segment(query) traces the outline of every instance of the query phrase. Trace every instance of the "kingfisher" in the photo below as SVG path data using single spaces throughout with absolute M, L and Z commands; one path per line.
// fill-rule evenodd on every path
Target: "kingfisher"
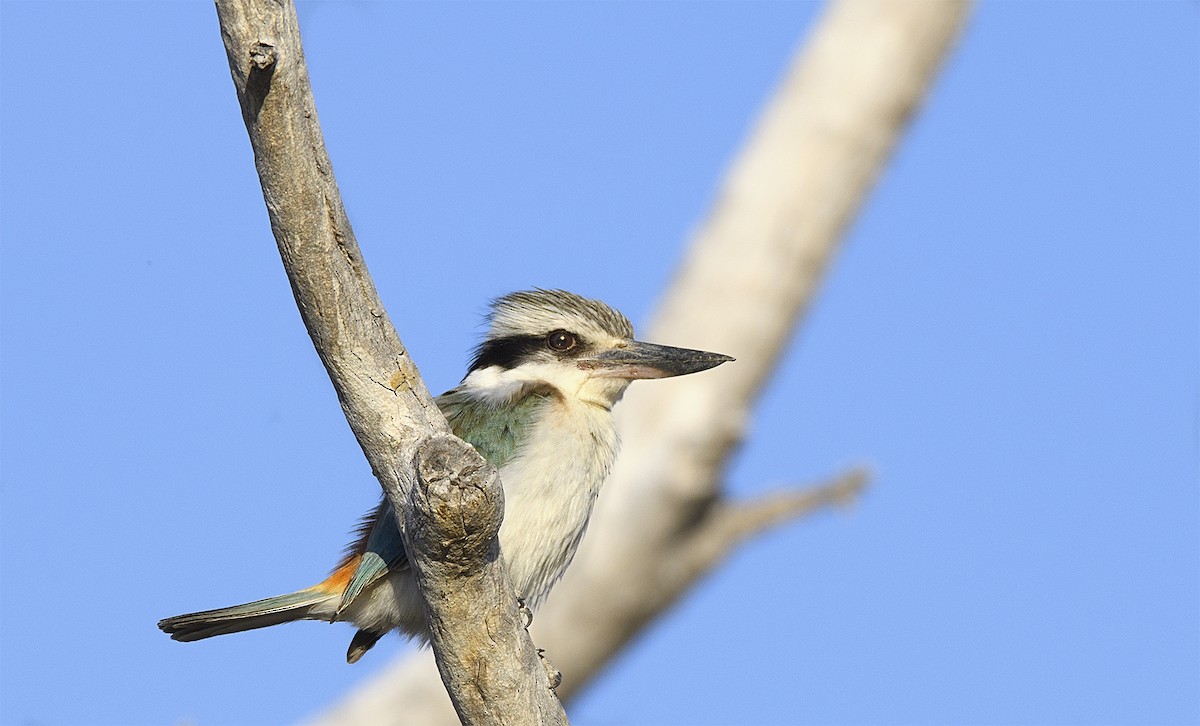
M 500 472 L 506 506 L 498 538 L 516 593 L 532 612 L 565 572 L 584 534 L 596 499 L 618 450 L 618 438 L 611 411 L 632 381 L 677 376 L 706 370 L 733 359 L 726 355 L 636 341 L 628 318 L 602 302 L 561 290 L 537 289 L 512 293 L 493 301 L 487 320 L 488 330 L 460 384 L 435 400 L 456 436 L 471 444 Z M 357 628 L 347 652 L 347 663 L 355 663 L 392 629 L 427 643 L 428 629 L 415 577 L 408 563 L 391 504 L 385 497 L 364 519 L 338 565 L 323 582 L 298 591 L 248 603 L 167 618 L 157 624 L 175 640 L 187 642 L 299 620 L 349 622 Z

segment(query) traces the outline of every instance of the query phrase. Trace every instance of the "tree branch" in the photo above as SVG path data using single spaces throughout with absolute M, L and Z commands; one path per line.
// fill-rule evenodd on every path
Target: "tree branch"
M 517 610 L 509 606 L 517 599 L 507 572 L 501 565 L 498 535 L 503 513 L 503 490 L 495 470 L 471 446 L 452 436 L 436 436 L 419 448 L 415 463 L 419 484 L 412 489 L 405 525 L 412 546 L 407 552 L 427 602 L 431 639 L 441 675 L 462 724 L 567 724 L 566 717 L 537 651 L 532 648 Z
M 837 250 L 843 232 L 869 192 L 909 118 L 931 86 L 966 17 L 969 4 L 961 0 L 833 0 L 730 170 L 711 214 L 696 235 L 654 319 L 648 339 L 729 353 L 738 361 L 699 377 L 632 388 L 619 410 L 623 450 L 597 503 L 589 530 L 570 569 L 539 612 L 533 631 L 565 673 L 560 695 L 576 693 L 645 624 L 678 598 L 695 579 L 680 567 L 697 527 L 704 527 L 719 497 L 725 462 L 743 436 L 753 403 L 776 365 Z M 429 675 L 415 662 L 396 666 L 323 716 L 323 722 L 340 724 L 400 722 L 428 724 L 452 722 L 443 698 L 431 687 Z
M 720 526 L 710 525 L 711 529 L 721 529 L 725 550 L 745 539 L 796 518 L 802 517 L 830 506 L 846 506 L 852 503 L 859 497 L 869 480 L 869 472 L 859 467 L 816 486 L 776 491 L 751 501 L 725 503 L 718 517 L 722 522 Z
M 295 7 L 289 0 L 216 0 L 220 28 L 275 238 L 304 324 L 331 379 L 350 427 L 392 504 L 426 600 L 435 655 L 463 723 L 565 723 L 565 717 L 520 618 L 496 539 L 503 501 L 495 470 L 466 444 L 454 438 L 391 323 L 365 265 L 344 208 L 321 133 L 304 59 Z
M 687 545 L 679 547 L 679 557 L 674 566 L 675 578 L 687 584 L 677 588 L 681 593 L 688 584 L 712 570 L 742 542 L 773 527 L 832 506 L 848 505 L 857 499 L 868 482 L 868 472 L 863 469 L 854 469 L 816 486 L 778 491 L 747 502 L 732 502 L 722 498 L 714 503 L 704 521 L 689 529 Z
M 301 316 L 335 388 L 349 424 L 380 481 L 405 490 L 411 486 L 411 472 L 405 472 L 420 433 L 450 431 L 390 321 L 367 270 L 343 206 L 319 126 L 304 59 L 293 4 L 268 0 L 219 0 L 217 10 L 231 71 L 249 135 L 273 233 Z
M 653 320 L 649 339 L 726 352 L 738 361 L 695 381 L 673 381 L 631 390 L 622 413 L 623 452 L 597 504 L 588 534 L 574 562 L 539 614 L 533 633 L 567 675 L 559 694 L 566 699 L 585 683 L 576 674 L 594 674 L 621 646 L 696 580 L 675 568 L 690 541 L 689 531 L 705 522 L 705 511 L 719 496 L 727 459 L 742 440 L 750 412 L 838 250 L 844 230 L 868 194 L 911 115 L 932 84 L 941 62 L 957 37 L 969 6 L 959 0 L 836 0 L 829 5 L 727 175 L 712 211 L 697 233 Z

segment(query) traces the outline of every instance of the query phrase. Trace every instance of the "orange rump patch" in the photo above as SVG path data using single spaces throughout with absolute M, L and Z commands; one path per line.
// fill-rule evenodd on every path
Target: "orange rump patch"
M 361 558 L 361 554 L 346 558 L 323 582 L 314 586 L 314 589 L 326 594 L 340 594 L 344 592 L 358 567 Z

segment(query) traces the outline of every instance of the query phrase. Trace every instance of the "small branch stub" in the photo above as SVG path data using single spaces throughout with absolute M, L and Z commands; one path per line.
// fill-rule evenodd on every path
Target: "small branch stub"
M 406 524 L 414 545 L 432 560 L 430 566 L 447 567 L 470 572 L 480 570 L 489 559 L 494 559 L 499 529 L 503 514 L 503 491 L 496 472 L 469 444 L 451 436 L 439 435 L 427 438 L 418 446 L 414 461 L 419 483 L 412 489 Z
M 467 443 L 448 435 L 433 435 L 419 442 L 412 460 L 417 477 L 403 513 L 405 549 L 426 601 L 429 636 L 443 680 L 462 724 L 567 724 L 566 716 L 553 690 L 556 682 L 529 636 L 500 550 L 499 533 L 503 515 L 503 490 L 496 470 Z
M 274 46 L 264 42 L 258 41 L 253 44 L 250 50 L 249 54 L 251 62 L 258 70 L 265 70 L 276 63 L 276 52 Z

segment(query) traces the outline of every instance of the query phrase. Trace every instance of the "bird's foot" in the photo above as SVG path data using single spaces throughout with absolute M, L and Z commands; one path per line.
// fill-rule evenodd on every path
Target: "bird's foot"
M 533 619 L 533 614 L 531 609 L 526 604 L 524 597 L 519 596 L 517 600 L 518 608 L 525 621 L 524 626 L 527 630 L 532 625 Z
M 556 669 L 544 654 L 544 649 L 538 648 L 537 651 L 538 656 L 544 667 L 549 681 L 549 686 L 551 690 L 555 690 L 562 682 L 562 672 Z

